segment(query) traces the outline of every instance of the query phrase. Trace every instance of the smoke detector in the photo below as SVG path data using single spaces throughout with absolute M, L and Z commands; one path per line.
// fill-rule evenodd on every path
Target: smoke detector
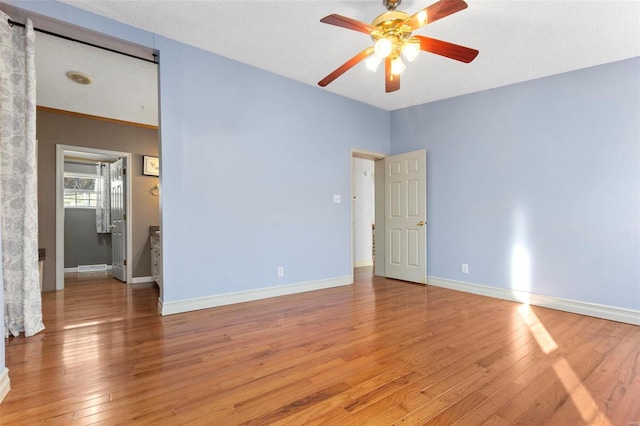
M 84 85 L 88 85 L 92 82 L 91 78 L 87 75 L 83 73 L 76 71 L 70 71 L 66 73 L 67 78 L 76 83 Z

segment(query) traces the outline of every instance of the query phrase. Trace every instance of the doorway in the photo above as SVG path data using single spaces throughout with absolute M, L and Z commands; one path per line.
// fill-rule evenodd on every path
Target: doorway
M 384 258 L 379 257 L 381 252 L 377 236 L 376 229 L 383 232 L 378 223 L 380 212 L 384 212 L 384 180 L 381 188 L 378 175 L 384 179 L 384 154 L 352 149 L 351 154 L 351 251 L 352 279 L 353 277 L 353 268 L 368 266 L 373 266 L 375 275 L 383 275 L 383 270 L 378 265 L 384 263 Z
M 114 161 L 120 158 L 125 159 L 125 164 L 131 164 L 131 153 L 83 147 L 64 145 L 56 145 L 56 275 L 56 290 L 64 289 L 64 281 L 65 249 L 64 245 L 65 233 L 64 175 L 64 169 L 65 157 L 98 161 Z M 131 213 L 132 201 L 130 189 L 132 185 L 131 179 L 132 173 L 124 174 L 123 184 L 124 186 L 125 216 L 131 218 Z M 122 247 L 123 251 L 123 259 L 127 259 L 132 251 L 132 220 L 125 221 L 124 232 L 127 237 Z M 132 283 L 132 268 L 125 268 L 122 278 L 125 283 Z
M 158 53 L 155 49 L 123 42 L 112 37 L 62 23 L 39 20 L 38 27 L 53 34 L 39 33 L 36 39 L 37 108 L 39 227 L 39 247 L 45 255 L 43 265 L 43 291 L 58 290 L 64 288 L 64 265 L 63 226 L 57 223 L 63 217 L 59 189 L 62 176 L 58 167 L 64 154 L 57 153 L 57 145 L 70 145 L 70 150 L 77 150 L 78 146 L 124 152 L 129 159 L 129 171 L 134 174 L 128 180 L 131 197 L 136 201 L 135 218 L 127 215 L 133 223 L 127 225 L 129 242 L 126 246 L 128 269 L 122 276 L 127 283 L 152 282 L 148 226 L 159 226 L 159 180 L 157 176 L 142 178 L 142 156 L 159 158 L 158 64 L 156 60 Z M 58 37 L 54 34 L 61 34 L 72 39 Z M 149 213 L 154 203 L 156 212 Z M 91 45 L 83 44 L 83 40 L 91 41 Z M 27 17 L 31 13 L 25 11 L 22 16 Z M 83 73 L 86 78 L 74 78 Z M 154 194 L 148 192 L 155 188 Z M 132 226 L 135 234 L 130 233 Z M 152 196 L 155 203 L 149 201 Z
M 374 205 L 374 160 L 367 159 L 352 157 L 352 200 L 353 222 L 353 268 L 373 266 L 375 257 L 375 223 L 374 214 L 375 210 Z
M 366 244 L 368 241 L 356 241 L 356 215 L 368 216 L 367 212 L 362 211 L 364 203 L 356 203 L 358 195 L 354 192 L 355 180 L 361 178 L 355 174 L 365 173 L 360 167 L 354 167 L 355 159 L 373 160 L 373 223 L 375 231 L 371 236 L 372 250 L 375 249 L 375 257 L 372 257 L 374 275 L 423 284 L 427 283 L 427 254 L 426 149 L 392 156 L 364 151 L 352 150 L 351 174 L 352 201 L 351 236 L 351 270 L 353 280 L 353 268 L 363 265 L 356 263 L 355 248 L 356 244 Z

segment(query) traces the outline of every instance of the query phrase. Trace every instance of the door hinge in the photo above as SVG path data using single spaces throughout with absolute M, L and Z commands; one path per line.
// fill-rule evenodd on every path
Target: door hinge
M 123 214 L 123 220 L 126 221 L 126 214 Z
M 128 260 L 124 259 L 123 264 L 125 267 L 127 265 L 127 261 Z
M 123 168 L 122 173 L 124 175 L 126 175 L 126 168 Z

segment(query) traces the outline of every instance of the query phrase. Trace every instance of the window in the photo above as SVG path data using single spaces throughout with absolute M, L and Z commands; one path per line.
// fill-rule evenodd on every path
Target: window
M 74 208 L 96 208 L 98 195 L 98 177 L 94 175 L 79 173 L 74 173 L 64 172 L 64 204 L 65 208 L 71 207 Z

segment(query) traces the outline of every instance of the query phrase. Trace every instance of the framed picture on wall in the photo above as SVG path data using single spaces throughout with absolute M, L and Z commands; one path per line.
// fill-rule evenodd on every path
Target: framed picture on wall
M 159 158 L 151 156 L 143 156 L 143 175 L 152 176 L 159 176 Z

